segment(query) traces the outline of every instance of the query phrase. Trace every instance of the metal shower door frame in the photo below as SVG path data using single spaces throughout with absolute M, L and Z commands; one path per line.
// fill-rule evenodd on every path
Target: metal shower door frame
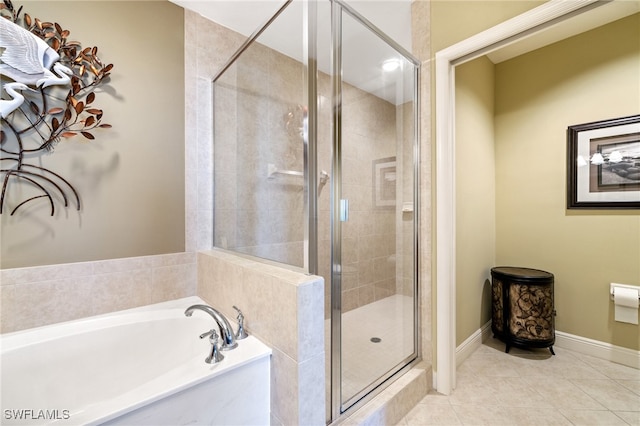
M 331 0 L 331 38 L 333 119 L 333 144 L 331 200 L 331 288 L 331 359 L 330 378 L 331 392 L 330 403 L 331 423 L 339 419 L 346 411 L 357 408 L 367 402 L 375 395 L 374 391 L 398 373 L 409 368 L 419 357 L 418 333 L 420 326 L 418 311 L 418 223 L 419 201 L 418 193 L 419 171 L 419 74 L 420 62 L 409 52 L 342 0 Z M 341 393 L 341 385 L 342 359 L 341 355 L 342 335 L 342 236 L 340 220 L 343 214 L 342 191 L 342 78 L 342 20 L 343 12 L 347 14 L 399 53 L 414 66 L 414 104 L 413 112 L 414 132 L 413 139 L 414 213 L 413 230 L 414 300 L 413 307 L 414 329 L 414 352 L 397 366 L 374 381 L 361 392 L 343 404 Z

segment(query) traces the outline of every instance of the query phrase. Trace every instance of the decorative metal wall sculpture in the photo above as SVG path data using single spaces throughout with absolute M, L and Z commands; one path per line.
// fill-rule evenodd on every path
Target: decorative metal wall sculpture
M 82 48 L 81 42 L 69 40 L 70 32 L 62 28 L 58 23 L 44 22 L 25 13 L 21 16 L 22 6 L 16 10 L 10 0 L 4 0 L 0 5 L 0 75 L 2 82 L 3 97 L 0 103 L 0 168 L 1 187 L 0 198 L 0 215 L 5 209 L 9 190 L 17 183 L 27 184 L 34 192 L 25 191 L 27 195 L 13 206 L 11 215 L 28 203 L 43 198 L 49 202 L 51 217 L 55 212 L 55 203 L 60 202 L 68 208 L 70 198 L 80 211 L 80 196 L 70 182 L 55 172 L 34 163 L 43 155 L 51 152 L 62 139 L 80 135 L 89 140 L 95 140 L 94 129 L 112 127 L 102 121 L 103 111 L 95 106 L 96 89 L 108 80 L 113 64 L 104 64 L 97 55 L 98 46 Z

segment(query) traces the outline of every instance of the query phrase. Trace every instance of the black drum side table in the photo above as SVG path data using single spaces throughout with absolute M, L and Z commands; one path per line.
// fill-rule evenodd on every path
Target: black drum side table
M 554 356 L 553 346 L 555 339 L 554 318 L 555 314 L 554 305 L 554 274 L 541 270 L 518 267 L 495 267 L 491 269 L 492 283 L 492 329 L 494 336 L 506 343 L 507 354 L 511 346 L 526 346 L 540 348 L 548 348 Z

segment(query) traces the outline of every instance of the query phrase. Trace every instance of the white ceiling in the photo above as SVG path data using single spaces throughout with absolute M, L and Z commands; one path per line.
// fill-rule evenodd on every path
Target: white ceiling
M 211 20 L 246 36 L 250 35 L 270 18 L 285 1 L 281 0 L 169 0 L 174 3 L 194 11 Z M 411 0 L 346 0 L 345 2 L 406 49 L 411 52 Z M 320 22 L 326 21 L 328 26 L 330 16 L 326 13 L 321 14 L 329 9 L 321 6 L 330 4 L 328 0 L 318 2 L 320 17 Z M 281 44 L 285 44 L 292 34 L 282 34 Z M 294 0 L 295 4 L 301 2 L 298 0 Z

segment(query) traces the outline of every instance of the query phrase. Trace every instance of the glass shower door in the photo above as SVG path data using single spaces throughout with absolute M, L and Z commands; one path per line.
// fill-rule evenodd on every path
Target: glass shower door
M 334 181 L 333 276 L 333 323 L 334 347 L 339 344 L 341 358 L 334 363 L 334 385 L 339 384 L 339 394 L 334 394 L 333 405 L 343 412 L 417 357 L 416 294 L 416 199 L 415 190 L 417 147 L 416 140 L 416 107 L 417 65 L 405 51 L 346 6 L 334 3 L 334 37 L 340 37 L 334 53 L 334 63 L 342 70 L 333 72 L 342 79 L 334 82 L 334 95 L 341 107 L 336 110 L 334 142 Z

